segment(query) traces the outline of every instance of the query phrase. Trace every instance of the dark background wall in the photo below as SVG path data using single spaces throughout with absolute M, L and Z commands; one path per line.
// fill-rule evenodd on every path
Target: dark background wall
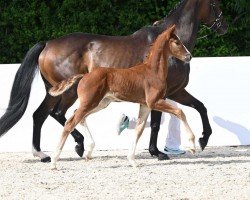
M 40 41 L 44 41 L 59 37 L 74 32 L 83 32 L 112 35 L 127 35 L 132 33 L 144 26 L 152 24 L 155 21 L 165 17 L 168 13 L 180 0 L 84 0 L 5 0 L 0 0 L 0 63 L 20 63 L 28 50 L 31 46 Z M 207 39 L 198 40 L 193 55 L 196 56 L 237 56 L 250 55 L 249 44 L 249 31 L 246 29 L 249 28 L 249 0 L 221 0 L 221 6 L 224 15 L 230 26 L 227 34 L 222 37 L 212 33 Z M 211 32 L 207 29 L 201 29 L 198 36 L 202 36 Z

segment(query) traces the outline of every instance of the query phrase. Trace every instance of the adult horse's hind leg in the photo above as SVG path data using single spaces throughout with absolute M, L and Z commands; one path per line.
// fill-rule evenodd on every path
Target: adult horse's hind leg
M 57 120 L 63 127 L 66 121 L 65 114 L 67 111 L 74 103 L 77 98 L 76 92 L 76 88 L 74 86 L 73 88 L 67 91 L 63 94 L 61 99 L 59 103 L 58 103 L 50 114 L 53 118 Z M 80 132 L 76 129 L 74 129 L 71 133 L 74 139 L 77 144 L 75 147 L 75 150 L 77 154 L 81 157 L 83 156 L 84 150 L 84 138 Z
M 157 145 L 158 133 L 160 129 L 160 125 L 161 121 L 162 112 L 153 110 L 151 112 L 151 120 L 150 124 L 151 128 L 151 133 L 149 147 L 149 153 L 153 156 L 157 156 L 158 158 L 158 160 L 168 160 L 169 158 L 169 156 L 158 150 Z
M 59 98 L 53 97 L 48 94 L 46 94 L 46 97 L 38 108 L 33 114 L 33 140 L 32 138 L 33 147 L 32 151 L 34 156 L 41 158 L 41 162 L 50 162 L 51 160 L 51 158 L 47 155 L 42 152 L 40 146 L 41 131 L 41 127 L 56 103 L 58 102 Z
M 140 105 L 139 115 L 135 129 L 135 134 L 132 141 L 132 145 L 130 149 L 127 157 L 129 161 L 133 167 L 137 167 L 137 163 L 135 161 L 135 153 L 137 144 L 139 139 L 142 134 L 145 127 L 146 122 L 149 114 L 151 110 L 150 108 L 144 105 Z
M 203 126 L 203 134 L 202 132 L 203 137 L 199 138 L 199 143 L 202 150 L 205 148 L 208 142 L 209 138 L 212 133 L 212 131 L 207 114 L 207 110 L 203 103 L 198 100 L 187 92 L 186 90 L 183 90 L 169 98 L 177 102 L 187 106 L 191 107 L 197 110 L 199 113 L 201 117 Z

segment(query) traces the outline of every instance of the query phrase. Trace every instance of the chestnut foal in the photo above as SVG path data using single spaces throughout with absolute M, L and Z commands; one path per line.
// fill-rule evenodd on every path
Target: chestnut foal
M 134 136 L 132 143 L 132 148 L 129 150 L 128 159 L 132 166 L 136 167 L 137 165 L 135 161 L 135 151 L 137 143 L 144 129 L 146 121 L 151 110 L 156 110 L 173 114 L 179 118 L 184 124 L 187 131 L 190 144 L 190 150 L 195 153 L 194 135 L 187 122 L 185 115 L 182 110 L 171 105 L 164 100 L 166 91 L 168 68 L 168 57 L 173 56 L 185 62 L 189 62 L 191 58 L 191 54 L 181 42 L 178 37 L 174 34 L 175 28 L 175 24 L 157 37 L 150 50 L 148 57 L 144 63 L 135 66 L 127 69 L 107 68 L 96 68 L 90 73 L 83 75 L 77 75 L 54 86 L 49 92 L 53 96 L 58 96 L 80 80 L 78 85 L 77 92 L 80 103 L 79 107 L 66 123 L 59 143 L 52 159 L 52 165 L 53 169 L 56 169 L 56 163 L 60 155 L 62 149 L 68 136 L 78 123 L 85 124 L 85 118 L 90 114 L 98 111 L 108 106 L 113 101 L 127 101 L 141 104 L 140 105 L 139 116 L 137 121 L 135 138 Z M 94 143 L 91 134 L 85 138 L 93 141 L 86 150 L 84 156 L 86 159 L 90 159 L 94 147 Z

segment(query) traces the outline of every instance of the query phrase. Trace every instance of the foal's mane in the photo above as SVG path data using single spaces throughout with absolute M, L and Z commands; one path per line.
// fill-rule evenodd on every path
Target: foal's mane
M 175 29 L 175 25 L 170 28 L 166 30 L 158 36 L 154 42 L 153 42 L 151 46 L 148 54 L 146 59 L 144 63 L 150 65 L 157 65 L 159 64 L 162 53 L 167 41 L 169 40 L 170 36 L 171 32 L 172 34 L 173 29 Z

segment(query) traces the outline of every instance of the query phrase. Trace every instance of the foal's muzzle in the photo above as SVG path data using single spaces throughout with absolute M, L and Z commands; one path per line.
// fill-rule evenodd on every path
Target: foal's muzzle
M 187 53 L 184 58 L 184 62 L 189 63 L 191 61 L 192 57 L 193 56 L 189 53 Z

